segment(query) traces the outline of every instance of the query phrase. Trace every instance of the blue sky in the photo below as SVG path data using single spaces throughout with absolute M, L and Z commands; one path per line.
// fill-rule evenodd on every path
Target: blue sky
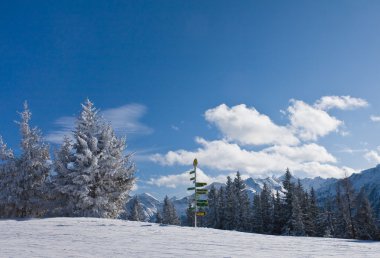
M 105 118 L 112 122 L 117 132 L 128 137 L 128 150 L 135 152 L 139 180 L 137 192 L 150 192 L 160 197 L 166 194 L 181 196 L 185 194 L 186 182 L 183 172 L 190 168 L 192 157 L 198 156 L 200 168 L 206 173 L 205 180 L 224 180 L 225 176 L 240 170 L 246 176 L 265 176 L 282 174 L 287 166 L 298 176 L 339 176 L 376 165 L 380 160 L 380 139 L 378 135 L 380 127 L 380 72 L 380 1 L 237 1 L 93 1 L 2 1 L 0 5 L 0 133 L 8 144 L 17 151 L 19 139 L 17 125 L 13 123 L 24 100 L 28 100 L 33 114 L 32 123 L 40 127 L 45 137 L 54 147 L 62 135 L 70 130 L 73 118 L 80 112 L 80 104 L 88 97 L 103 111 Z

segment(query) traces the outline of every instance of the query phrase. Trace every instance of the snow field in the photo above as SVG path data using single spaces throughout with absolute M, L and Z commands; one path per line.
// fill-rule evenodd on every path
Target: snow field
M 340 239 L 298 237 L 274 236 L 201 228 L 196 229 L 187 227 L 169 226 L 148 223 L 106 219 L 86 218 L 51 218 L 47 219 L 15 220 L 0 220 L 0 257 L 328 257 L 380 257 L 380 242 L 363 241 Z

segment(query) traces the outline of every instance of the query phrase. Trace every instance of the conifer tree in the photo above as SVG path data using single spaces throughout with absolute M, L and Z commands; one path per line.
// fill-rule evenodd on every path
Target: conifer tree
M 170 200 L 168 196 L 166 196 L 164 200 L 163 211 L 163 218 L 162 223 L 164 224 L 179 225 L 180 223 L 180 222 L 173 204 Z
M 64 144 L 65 149 L 61 149 L 61 154 L 70 153 L 69 158 L 64 155 L 62 160 L 56 162 L 57 176 L 62 177 L 55 182 L 56 189 L 60 194 L 64 195 L 69 207 L 72 209 L 70 216 L 82 216 L 112 218 L 116 218 L 122 213 L 124 205 L 134 182 L 134 165 L 131 161 L 131 156 L 124 154 L 126 146 L 125 139 L 116 137 L 114 132 L 111 126 L 104 122 L 91 102 L 88 99 L 82 106 L 82 110 L 80 115 L 77 119 L 74 134 L 74 142 L 71 146 Z
M 17 186 L 14 190 L 16 202 L 15 217 L 33 217 L 42 216 L 46 211 L 46 193 L 45 185 L 50 169 L 50 163 L 49 146 L 43 142 L 39 128 L 30 128 L 31 113 L 26 102 L 24 102 L 24 111 L 20 113 L 21 119 L 18 123 L 20 127 L 21 137 L 21 156 L 17 160 L 16 164 L 17 168 L 17 173 L 15 176 L 14 181 Z
M 207 227 L 216 228 L 219 220 L 218 215 L 218 194 L 216 189 L 214 185 L 212 185 L 209 191 L 208 196 L 208 207 L 206 217 L 207 222 L 206 223 Z
M 226 198 L 225 211 L 225 218 L 224 229 L 228 230 L 232 230 L 236 228 L 235 219 L 236 206 L 235 199 L 235 188 L 232 180 L 228 175 L 225 191 Z
M 260 194 L 260 199 L 262 215 L 263 231 L 263 233 L 271 233 L 273 227 L 272 220 L 272 208 L 270 191 L 266 183 L 264 183 L 263 189 L 261 193 Z
M 190 226 L 194 226 L 195 218 L 194 219 L 195 213 L 195 211 L 190 202 L 188 205 L 188 209 L 187 207 L 186 212 L 187 225 Z
M 15 216 L 15 205 L 17 200 L 17 196 L 15 195 L 14 190 L 16 187 L 14 180 L 17 172 L 16 161 L 12 150 L 8 148 L 6 144 L 3 141 L 2 137 L 0 135 L 0 218 L 5 218 Z
M 262 211 L 261 206 L 260 195 L 256 194 L 255 193 L 253 200 L 253 216 L 252 227 L 252 231 L 256 233 L 263 233 L 263 226 Z
M 133 200 L 130 217 L 129 216 L 129 220 L 134 221 L 145 221 L 145 217 L 143 209 L 141 205 L 140 201 L 139 201 L 137 196 L 135 196 L 135 197 Z
M 348 227 L 348 233 L 350 238 L 356 238 L 356 232 L 354 220 L 353 215 L 353 208 L 354 192 L 352 188 L 351 182 L 350 182 L 348 177 L 346 175 L 342 182 L 343 187 L 344 191 L 344 196 L 343 200 L 344 200 L 343 204 L 345 209 L 344 209 Z
M 356 214 L 354 218 L 356 226 L 357 233 L 357 237 L 360 239 L 369 240 L 373 240 L 377 238 L 378 237 L 377 233 L 377 227 L 374 220 L 371 207 L 365 192 L 364 188 L 362 188 L 356 199 L 356 210 L 357 210 Z
M 163 221 L 163 219 L 160 211 L 158 209 L 155 217 L 155 223 L 161 224 Z
M 234 201 L 233 199 L 234 219 L 233 228 L 239 230 L 244 230 L 244 226 L 245 222 L 243 217 L 246 212 L 247 207 L 246 204 L 247 204 L 245 199 L 243 202 L 243 198 L 245 186 L 244 182 L 242 179 L 239 171 L 237 171 L 236 176 L 234 179 L 233 186 L 233 191 Z
M 282 230 L 282 229 L 284 226 L 284 225 L 283 204 L 282 204 L 280 195 L 278 190 L 277 189 L 275 197 L 273 199 L 273 231 L 272 229 L 273 234 L 281 234 Z
M 219 190 L 218 199 L 217 211 L 217 215 L 218 219 L 216 227 L 218 229 L 225 229 L 226 215 L 226 192 L 225 187 L 221 187 Z

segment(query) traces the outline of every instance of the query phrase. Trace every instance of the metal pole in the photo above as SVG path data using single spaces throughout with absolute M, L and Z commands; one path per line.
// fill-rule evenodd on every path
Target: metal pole
M 196 192 L 197 186 L 196 188 L 197 182 L 197 175 L 196 177 L 197 173 L 196 170 L 197 164 L 197 160 L 195 159 L 193 163 L 195 174 L 194 172 L 195 182 L 194 180 L 195 184 L 194 197 L 195 202 L 195 206 L 194 221 L 194 226 L 196 229 L 197 225 L 197 213 L 198 209 L 197 204 L 197 190 Z

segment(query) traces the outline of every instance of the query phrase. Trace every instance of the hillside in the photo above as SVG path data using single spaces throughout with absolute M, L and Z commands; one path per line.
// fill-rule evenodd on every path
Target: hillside
M 333 257 L 377 257 L 380 252 L 380 245 L 375 242 L 337 239 L 273 236 L 202 228 L 195 229 L 186 227 L 168 226 L 162 226 L 155 224 L 116 220 L 89 218 L 50 218 L 48 219 L 36 219 L 20 221 L 14 220 L 0 220 L 0 257 L 141 257 L 195 257 L 199 256 L 206 257 L 322 257 L 326 256 Z

